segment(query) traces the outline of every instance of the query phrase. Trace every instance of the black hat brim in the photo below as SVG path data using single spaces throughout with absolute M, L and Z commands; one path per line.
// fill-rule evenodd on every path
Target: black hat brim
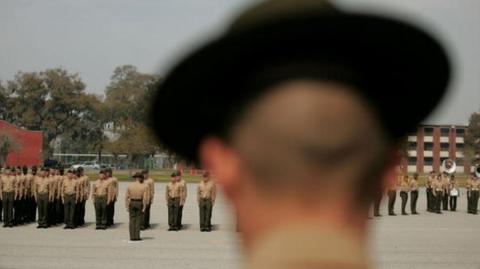
M 197 148 L 204 137 L 225 135 L 232 123 L 232 110 L 238 110 L 245 105 L 245 99 L 256 94 L 248 92 L 245 81 L 263 67 L 278 63 L 312 60 L 334 62 L 350 67 L 360 74 L 363 80 L 363 87 L 357 91 L 374 107 L 382 124 L 391 137 L 400 137 L 415 129 L 418 124 L 428 115 L 439 102 L 447 89 L 451 71 L 448 57 L 444 48 L 429 34 L 418 28 L 406 23 L 379 16 L 343 13 L 329 16 L 308 16 L 275 22 L 258 27 L 226 34 L 196 50 L 172 69 L 160 85 L 152 106 L 150 122 L 163 145 L 174 152 L 190 160 L 197 160 Z

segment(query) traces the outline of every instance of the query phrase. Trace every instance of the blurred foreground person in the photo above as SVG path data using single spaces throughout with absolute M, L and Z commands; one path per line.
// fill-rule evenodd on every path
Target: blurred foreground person
M 443 49 L 426 33 L 411 25 L 383 17 L 342 12 L 324 0 L 270 0 L 258 4 L 239 15 L 225 33 L 193 52 L 171 70 L 159 85 L 151 113 L 151 123 L 160 141 L 170 150 L 192 161 L 197 161 L 213 174 L 236 211 L 248 268 L 276 269 L 291 268 L 370 268 L 366 249 L 368 211 L 374 199 L 394 182 L 399 153 L 398 140 L 412 130 L 431 112 L 445 92 L 449 76 L 449 64 Z M 414 109 L 399 112 L 394 103 L 408 102 Z M 179 126 L 177 122 L 189 122 L 188 126 Z M 170 126 L 178 126 L 173 132 Z
M 199 184 L 197 190 L 197 199 L 199 207 L 200 225 L 200 230 L 203 232 L 210 232 L 212 228 L 211 222 L 212 210 L 215 203 L 216 195 L 216 187 L 215 183 L 211 180 L 209 172 L 205 172 L 203 176 L 202 180 Z
M 127 211 L 129 212 L 129 232 L 131 241 L 136 241 L 141 240 L 140 235 L 140 231 L 143 225 L 143 220 L 145 211 L 148 204 L 150 200 L 150 187 L 144 183 L 144 173 L 137 173 L 133 175 L 134 182 L 130 183 L 126 191 L 125 199 Z

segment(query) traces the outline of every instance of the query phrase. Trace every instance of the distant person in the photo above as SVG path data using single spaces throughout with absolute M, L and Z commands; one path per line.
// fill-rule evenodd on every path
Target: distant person
M 85 215 L 86 201 L 89 199 L 91 186 L 90 185 L 90 180 L 88 176 L 84 174 L 84 169 L 81 167 L 79 167 L 76 172 L 76 177 L 75 177 L 79 184 L 80 196 L 76 204 L 75 215 L 75 223 L 77 227 L 79 226 L 83 226 L 85 223 Z
M 183 210 L 187 197 L 187 184 L 185 180 L 183 179 L 182 174 L 181 172 L 177 171 L 177 174 L 176 179 L 178 183 L 178 186 L 180 194 L 180 201 L 178 210 L 177 225 L 177 229 L 180 230 L 183 228 L 182 222 L 183 214 Z
M 418 173 L 414 173 L 413 176 L 413 178 L 409 181 L 410 197 L 410 206 L 411 214 L 415 214 L 414 215 L 418 214 L 417 210 L 418 190 L 419 186 L 418 179 Z
M 3 202 L 3 227 L 14 227 L 14 205 L 16 193 L 16 183 L 15 172 L 14 168 L 12 169 L 8 168 L 4 170 L 4 174 L 0 178 L 0 197 Z
M 81 195 L 81 191 L 79 182 L 75 179 L 75 175 L 73 170 L 68 170 L 66 176 L 63 180 L 61 187 L 61 199 L 64 206 L 65 225 L 64 229 L 72 229 L 76 228 L 75 221 L 74 221 L 76 205 Z
M 445 172 L 441 174 L 441 179 L 443 184 L 443 188 L 442 207 L 445 212 L 446 211 L 448 210 L 449 199 L 450 189 L 450 175 L 449 175 Z
M 181 228 L 177 225 L 179 224 L 178 218 L 179 214 L 180 202 L 182 197 L 181 188 L 180 184 L 177 178 L 180 173 L 178 172 L 173 172 L 170 177 L 171 181 L 166 185 L 165 194 L 166 201 L 168 210 L 168 219 L 169 231 L 177 231 Z
M 435 201 L 434 212 L 438 214 L 442 214 L 442 203 L 444 195 L 444 182 L 441 174 L 438 174 L 435 179 L 432 183 L 432 187 Z
M 148 185 L 144 183 L 144 177 L 143 173 L 135 173 L 133 176 L 134 182 L 130 183 L 126 191 L 125 198 L 127 211 L 129 212 L 129 232 L 131 241 L 137 241 L 141 240 L 140 235 L 140 231 L 143 224 L 143 220 L 145 211 L 148 204 L 150 200 L 149 194 L 150 190 Z
M 23 192 L 24 197 L 23 208 L 24 206 L 23 213 L 23 220 L 25 223 L 29 223 L 34 221 L 34 218 L 32 221 L 32 217 L 33 205 L 32 200 L 34 200 L 33 195 L 32 188 L 34 177 L 33 173 L 29 173 L 28 168 L 27 166 L 23 166 L 22 169 L 23 174 L 24 178 L 24 194 Z
M 107 227 L 107 205 L 111 203 L 114 195 L 114 191 L 111 182 L 108 181 L 107 178 L 109 174 L 105 169 L 101 169 L 99 173 L 99 177 L 92 186 L 92 190 L 91 194 L 95 209 L 96 225 L 96 230 L 105 230 Z
M 216 186 L 215 181 L 211 180 L 209 171 L 203 174 L 202 180 L 199 184 L 197 188 L 197 201 L 199 206 L 200 228 L 201 232 L 210 232 L 212 229 L 211 219 L 212 215 L 212 210 L 215 203 L 217 191 L 216 190 Z
M 146 207 L 143 221 L 142 228 L 143 230 L 151 228 L 150 221 L 150 212 L 151 206 L 153 202 L 155 193 L 155 182 L 149 175 L 149 171 L 150 170 L 146 169 L 142 171 L 142 172 L 144 179 L 143 181 L 145 185 L 146 184 L 147 184 L 149 192 L 149 200 Z
M 456 183 L 455 177 L 456 176 L 452 175 L 450 180 L 450 184 L 449 188 L 450 192 L 450 198 L 449 203 L 451 212 L 452 211 L 456 211 L 457 205 L 457 198 L 459 195 L 459 191 L 457 181 Z
M 396 216 L 395 211 L 394 213 L 396 199 L 397 195 L 397 187 L 401 180 L 400 181 L 401 176 L 397 176 L 397 180 L 390 185 L 387 192 L 388 200 L 388 215 L 391 216 Z
M 252 269 L 319 268 L 370 268 L 366 249 L 369 228 L 367 218 L 371 204 L 393 178 L 399 159 L 399 141 L 422 121 L 438 103 L 446 90 L 449 78 L 449 63 L 444 51 L 437 41 L 415 26 L 382 16 L 342 11 L 325 0 L 268 0 L 256 3 L 237 16 L 224 32 L 186 56 L 165 75 L 158 87 L 151 115 L 152 125 L 162 145 L 187 160 L 200 163 L 215 176 L 217 182 L 235 209 L 246 259 L 245 266 Z M 408 103 L 413 109 L 399 111 L 397 104 Z
M 426 184 L 426 188 L 427 206 L 427 211 L 430 212 L 434 212 L 435 205 L 435 201 L 432 184 L 436 177 L 434 170 L 430 171 Z
M 477 176 L 473 176 L 471 181 L 470 184 L 471 208 L 470 213 L 475 215 L 478 214 L 478 206 L 480 187 L 480 181 Z
M 107 213 L 107 227 L 109 227 L 114 225 L 115 205 L 116 201 L 117 201 L 119 189 L 118 186 L 118 180 L 117 178 L 113 176 L 113 173 L 112 168 L 108 167 L 110 168 L 106 168 L 107 176 L 107 180 L 111 186 L 112 192 L 112 197 L 111 201 L 107 204 L 106 215 Z
M 373 210 L 374 214 L 373 212 L 374 217 L 381 217 L 380 208 L 382 197 L 382 195 L 377 195 L 379 196 L 374 199 Z
M 58 191 L 57 176 L 57 172 L 55 168 L 51 167 L 49 170 L 47 177 L 48 178 L 50 191 L 49 192 L 48 212 L 47 214 L 48 226 L 52 226 L 56 225 L 56 199 Z
M 64 223 L 65 219 L 65 215 L 64 206 L 62 199 L 62 193 L 63 183 L 65 178 L 64 167 L 60 167 L 56 170 L 58 171 L 56 176 L 57 184 L 57 191 L 55 199 L 55 207 L 56 223 L 59 224 Z
M 24 220 L 23 218 L 24 212 L 25 207 L 24 206 L 25 197 L 24 193 L 25 189 L 25 178 L 22 171 L 22 168 L 18 166 L 15 171 L 14 175 L 15 179 L 15 188 L 14 209 L 14 225 L 19 225 L 23 224 Z
M 472 213 L 472 209 L 471 188 L 471 184 L 473 180 L 474 174 L 472 174 L 467 178 L 465 186 L 466 190 L 467 206 L 467 211 L 468 213 Z
M 48 168 L 42 168 L 39 176 L 35 178 L 33 190 L 35 199 L 37 204 L 38 212 L 38 224 L 37 228 L 47 228 L 50 226 L 48 222 L 48 208 L 51 195 L 50 196 L 51 188 L 50 180 L 48 177 Z
M 406 207 L 408 199 L 408 194 L 410 190 L 409 181 L 409 177 L 408 175 L 404 175 L 401 180 L 399 188 L 400 188 L 400 196 L 402 201 L 401 204 L 401 214 L 404 215 L 408 215 L 406 211 Z

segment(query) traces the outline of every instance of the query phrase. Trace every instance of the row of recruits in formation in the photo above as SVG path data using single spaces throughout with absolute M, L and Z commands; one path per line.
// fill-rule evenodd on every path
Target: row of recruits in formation
M 3 214 L 3 227 L 10 227 L 36 221 L 36 213 L 38 209 L 38 228 L 47 228 L 65 222 L 65 229 L 72 229 L 83 226 L 85 222 L 85 205 L 90 196 L 95 207 L 96 230 L 102 230 L 114 225 L 115 204 L 118 197 L 118 180 L 112 176 L 112 169 L 102 169 L 99 173 L 98 179 L 92 183 L 81 168 L 64 173 L 63 169 L 49 168 L 43 168 L 38 171 L 36 167 L 32 167 L 30 174 L 27 167 L 19 168 L 11 168 L 7 167 L 0 176 L 0 222 Z M 133 175 L 134 182 L 130 183 L 125 193 L 125 204 L 130 217 L 129 229 L 131 240 L 140 240 L 139 234 L 141 230 L 150 228 L 150 208 L 154 200 L 155 190 L 154 181 L 149 175 L 149 171 L 145 170 Z M 168 211 L 168 217 L 169 231 L 177 231 L 182 229 L 182 214 L 187 195 L 187 186 L 179 171 L 175 171 L 171 176 L 171 181 L 166 185 L 165 194 Z M 211 218 L 216 196 L 216 185 L 210 178 L 210 174 L 206 171 L 197 189 L 197 198 L 200 214 L 200 231 L 207 232 L 212 231 Z
M 460 190 L 454 174 L 449 174 L 445 172 L 436 174 L 433 170 L 429 175 L 425 185 L 427 207 L 426 208 L 428 212 L 440 214 L 444 211 L 457 211 L 457 199 L 460 195 Z M 418 214 L 417 209 L 417 202 L 419 191 L 418 174 L 414 173 L 412 178 L 407 175 L 402 175 L 397 178 L 397 182 L 387 191 L 388 201 L 388 215 L 393 216 L 397 215 L 394 211 L 395 203 L 398 190 L 401 200 L 401 215 L 408 215 L 406 210 L 408 199 L 410 193 L 410 213 L 415 215 Z M 480 187 L 480 181 L 477 175 L 473 172 L 467 180 L 465 185 L 467 204 L 467 212 L 470 214 L 478 214 L 478 206 Z M 374 202 L 373 209 L 373 215 L 380 218 L 380 205 L 382 196 Z

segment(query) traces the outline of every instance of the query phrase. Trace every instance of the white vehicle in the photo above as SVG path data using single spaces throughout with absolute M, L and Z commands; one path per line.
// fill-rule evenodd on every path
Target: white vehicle
M 99 164 L 95 161 L 89 161 L 91 162 L 86 162 L 79 164 L 75 164 L 71 166 L 73 170 L 74 169 L 79 169 L 77 168 L 81 167 L 86 170 L 96 170 L 100 169 L 100 164 Z

